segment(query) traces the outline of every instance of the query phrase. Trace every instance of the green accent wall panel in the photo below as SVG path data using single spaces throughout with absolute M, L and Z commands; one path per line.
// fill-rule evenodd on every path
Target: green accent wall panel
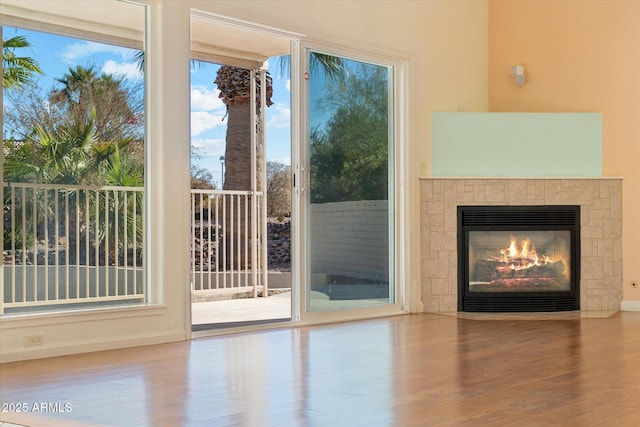
M 432 176 L 441 177 L 602 177 L 602 117 L 600 113 L 454 113 L 438 112 L 432 114 Z

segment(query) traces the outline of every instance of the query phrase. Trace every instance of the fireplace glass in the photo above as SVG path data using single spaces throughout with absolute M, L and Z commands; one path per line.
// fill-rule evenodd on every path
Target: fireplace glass
M 571 259 L 571 232 L 566 230 L 541 231 L 469 231 L 468 244 L 469 292 L 528 292 L 569 291 L 571 287 Z
M 579 310 L 580 256 L 580 207 L 573 205 L 536 205 L 532 206 L 458 206 L 458 310 L 474 312 L 539 312 Z

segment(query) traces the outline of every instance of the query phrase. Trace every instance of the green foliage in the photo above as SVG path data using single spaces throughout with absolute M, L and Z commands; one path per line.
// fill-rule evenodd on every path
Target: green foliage
M 6 209 L 6 207 L 10 206 L 10 190 L 6 189 L 3 196 L 3 206 L 5 207 L 4 218 L 5 227 L 3 227 L 3 243 L 5 251 L 13 249 L 14 247 L 19 250 L 23 248 L 29 248 L 33 246 L 33 233 L 28 232 L 25 230 L 31 230 L 33 226 L 33 219 L 27 214 L 24 219 L 25 226 L 23 229 L 23 212 L 20 206 L 23 202 L 20 198 L 17 199 L 18 203 L 11 208 L 15 208 L 14 217 L 16 223 L 13 230 L 14 235 L 12 235 L 12 228 L 5 226 L 11 222 L 11 210 Z M 30 212 L 32 211 L 26 210 L 24 212 Z
M 125 139 L 140 139 L 142 135 L 142 113 L 143 109 L 142 88 L 135 84 L 131 85 L 123 78 L 104 73 L 98 74 L 93 66 L 86 67 L 78 66 L 74 68 L 69 68 L 68 72 L 61 78 L 56 79 L 62 86 L 51 91 L 49 95 L 49 103 L 63 107 L 68 120 L 77 123 L 81 122 L 94 110 L 94 115 L 96 138 L 103 142 L 110 142 Z
M 347 74 L 346 71 L 345 62 L 341 57 L 315 52 L 310 52 L 310 72 L 313 73 L 322 72 L 328 79 L 335 81 L 343 80 Z M 280 75 L 286 76 L 290 75 L 290 54 L 273 57 Z
M 52 192 L 44 189 L 12 187 L 5 187 L 3 194 L 4 218 L 4 250 L 11 250 L 14 246 L 17 250 L 33 248 L 35 238 L 33 230 L 35 224 L 37 230 L 41 231 L 43 227 L 43 218 L 47 217 L 51 218 L 54 214 L 52 203 L 41 203 L 47 197 L 49 202 L 54 201 Z M 15 235 L 12 236 L 12 228 Z M 13 220 L 13 227 L 10 226 Z
M 112 162 L 126 163 L 133 175 L 129 177 L 120 176 L 111 182 L 132 182 L 135 187 L 142 181 L 143 150 L 126 150 L 132 143 L 141 140 L 141 124 L 136 119 L 143 116 L 137 93 L 139 88 L 127 86 L 123 80 L 103 73 L 98 75 L 93 68 L 77 66 L 57 81 L 62 84 L 62 88 L 54 88 L 43 98 L 35 88 L 31 90 L 25 89 L 11 98 L 12 109 L 5 114 L 5 122 L 12 134 L 17 136 L 16 140 L 5 142 L 5 164 L 4 177 L 5 181 L 92 185 L 111 185 L 108 172 L 112 174 Z
M 113 249 L 122 246 L 126 239 L 129 244 L 135 239 L 138 247 L 142 247 L 143 235 L 144 230 L 142 217 L 143 205 L 143 192 L 129 193 L 118 190 L 112 190 L 104 192 L 89 193 L 90 218 L 95 218 L 98 226 L 94 232 L 95 245 L 101 245 L 108 239 L 106 246 L 112 250 L 109 255 L 112 261 L 117 256 Z
M 358 73 L 348 73 L 341 81 L 330 83 L 328 93 L 323 100 L 324 106 L 332 114 L 324 127 L 313 129 L 311 133 L 311 203 L 336 202 L 350 200 L 385 200 L 388 196 L 388 150 L 389 138 L 387 73 L 385 68 L 362 65 Z
M 110 146 L 113 150 L 112 154 L 106 158 L 106 164 L 103 175 L 107 185 L 122 187 L 140 187 L 144 186 L 143 164 L 131 158 L 124 155 L 118 145 L 115 144 Z
M 5 180 L 11 182 L 22 182 L 66 184 L 128 185 L 123 182 L 130 182 L 132 186 L 137 186 L 142 180 L 142 164 L 124 158 L 120 151 L 131 142 L 130 138 L 109 143 L 96 141 L 95 128 L 95 110 L 92 110 L 84 122 L 66 122 L 52 129 L 36 123 L 31 133 L 23 142 L 7 141 L 7 152 L 4 165 Z M 114 161 L 118 166 L 127 164 L 127 171 L 133 174 L 130 178 L 122 175 L 124 170 L 121 166 L 116 169 L 121 175 L 116 178 L 112 176 L 114 172 Z
M 53 89 L 43 98 L 36 88 L 25 88 L 11 99 L 13 108 L 5 114 L 5 122 L 17 138 L 5 141 L 4 181 L 55 184 L 139 187 L 144 185 L 142 137 L 142 104 L 138 94 L 140 88 L 127 86 L 124 80 L 105 74 L 97 74 L 93 67 L 77 66 L 58 80 L 63 87 Z M 116 247 L 116 238 L 122 243 L 125 236 L 129 242 L 134 235 L 140 248 L 142 240 L 142 192 L 127 194 L 116 189 L 109 193 L 68 190 L 59 193 L 59 202 L 64 200 L 69 209 L 60 214 L 72 219 L 78 218 L 80 222 L 71 221 L 67 234 L 68 250 L 80 243 L 75 237 L 77 228 L 85 240 L 91 231 L 96 246 L 109 237 L 111 249 Z M 5 204 L 17 216 L 20 204 L 36 202 L 39 209 L 51 210 L 56 198 L 36 194 L 33 199 L 20 196 Z M 29 230 L 35 222 L 38 229 L 46 226 L 42 221 L 43 215 L 32 219 L 26 218 Z M 84 223 L 92 218 L 98 222 L 89 230 Z M 5 234 L 4 246 L 11 245 Z M 82 211 L 88 205 L 94 212 Z
M 310 71 L 315 72 L 322 71 L 330 80 L 337 81 L 342 81 L 347 74 L 346 71 L 345 61 L 339 57 L 327 54 L 316 52 L 311 52 L 310 57 Z
M 30 57 L 24 56 L 19 56 L 16 51 L 20 49 L 32 47 L 24 36 L 16 36 L 11 38 L 3 40 L 2 62 L 3 80 L 3 88 L 7 89 L 12 88 L 19 88 L 32 83 L 34 77 L 38 74 L 43 74 L 36 60 Z

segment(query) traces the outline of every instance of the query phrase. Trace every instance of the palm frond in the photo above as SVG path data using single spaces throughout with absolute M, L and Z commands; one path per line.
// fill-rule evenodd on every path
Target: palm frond
M 322 70 L 329 79 L 334 80 L 342 80 L 348 73 L 342 58 L 335 56 L 316 52 L 312 52 L 310 58 L 310 72 Z
M 2 61 L 3 69 L 3 88 L 22 87 L 32 82 L 35 75 L 43 73 L 35 59 L 25 56 L 19 56 L 15 50 L 32 47 L 24 36 L 16 36 L 3 41 Z
M 315 72 L 320 70 L 324 72 L 330 80 L 341 81 L 349 74 L 344 61 L 341 57 L 315 52 L 310 53 L 310 71 Z M 281 75 L 289 75 L 290 71 L 290 55 L 283 55 L 276 58 L 276 61 Z

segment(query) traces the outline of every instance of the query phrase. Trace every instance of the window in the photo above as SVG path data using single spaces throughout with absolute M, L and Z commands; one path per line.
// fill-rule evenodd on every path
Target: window
M 144 192 L 145 122 L 144 105 L 144 8 L 130 3 L 110 1 L 95 2 L 91 5 L 56 1 L 38 5 L 39 14 L 29 13 L 28 6 L 16 7 L 10 0 L 2 14 L 3 90 L 3 222 L 4 258 L 1 314 L 143 303 L 146 298 L 143 254 L 145 221 Z M 109 17 L 117 15 L 125 18 L 115 27 Z M 62 19 L 67 18 L 82 16 L 83 20 Z

